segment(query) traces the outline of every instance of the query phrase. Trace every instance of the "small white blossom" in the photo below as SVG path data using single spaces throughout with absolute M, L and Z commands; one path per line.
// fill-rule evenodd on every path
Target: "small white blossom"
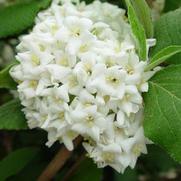
M 148 79 L 153 76 L 154 71 L 145 72 L 145 67 L 149 61 L 142 62 L 137 55 L 134 39 L 132 37 L 130 26 L 125 19 L 125 11 L 113 5 L 96 1 L 88 5 L 78 2 L 74 5 L 71 0 L 67 1 L 54 0 L 50 8 L 38 14 L 35 26 L 30 34 L 20 37 L 21 41 L 17 48 L 18 52 L 16 57 L 19 62 L 19 64 L 11 69 L 10 74 L 18 84 L 18 91 L 21 102 L 24 107 L 23 110 L 27 119 L 30 128 L 40 128 L 48 131 L 48 141 L 45 145 L 50 146 L 57 141 L 64 143 L 68 150 L 73 150 L 73 141 L 77 136 L 82 136 L 85 140 L 83 145 L 90 156 L 99 167 L 111 166 L 119 172 L 123 172 L 129 166 L 133 168 L 137 159 L 141 153 L 146 153 L 146 139 L 142 128 L 143 114 L 143 102 L 142 93 L 148 91 Z M 152 39 L 147 41 L 147 45 L 148 49 L 156 42 Z

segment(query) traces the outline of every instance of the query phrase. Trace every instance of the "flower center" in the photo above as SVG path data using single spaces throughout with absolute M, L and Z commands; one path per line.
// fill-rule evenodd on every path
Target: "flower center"
M 40 61 L 39 57 L 34 54 L 32 54 L 31 59 L 33 64 L 36 66 L 36 65 L 40 65 Z
M 136 155 L 137 156 L 139 156 L 143 147 L 141 144 L 135 144 L 132 149 L 132 153 Z
M 77 134 L 73 131 L 69 131 L 68 130 L 67 135 L 70 139 L 73 139 L 76 135 Z
M 131 66 L 127 65 L 126 68 L 127 73 L 130 75 L 132 75 L 134 72 L 134 70 Z
M 124 99 L 126 100 L 124 101 L 129 101 L 131 97 L 131 95 L 129 94 L 125 94 Z
M 106 79 L 108 83 L 112 84 L 112 85 L 116 86 L 120 84 L 120 80 L 116 77 L 112 76 L 108 76 Z
M 77 86 L 78 85 L 78 81 L 76 77 L 73 75 L 69 77 L 69 85 L 71 88 Z
M 84 44 L 80 46 L 80 49 L 79 49 L 81 53 L 87 52 L 89 49 L 89 45 L 88 44 Z
M 44 50 L 46 49 L 44 45 L 41 44 L 39 45 L 40 51 L 44 52 L 42 51 L 46 51 Z
M 103 159 L 107 162 L 111 163 L 114 162 L 115 158 L 115 157 L 114 153 L 106 152 L 105 151 L 102 155 Z
M 92 102 L 85 102 L 84 105 L 86 107 L 88 107 L 94 105 Z
M 38 84 L 38 81 L 34 80 L 32 80 L 29 82 L 29 86 L 34 89 L 37 88 Z
M 79 35 L 80 37 L 80 28 L 77 27 L 77 28 L 72 29 L 72 33 L 73 35 L 78 37 Z
M 91 127 L 94 125 L 94 121 L 95 121 L 93 116 L 87 116 L 86 119 L 87 125 Z
M 105 95 L 103 98 L 106 104 L 110 99 L 110 96 L 109 95 Z
M 60 120 L 64 120 L 65 116 L 64 112 L 60 112 L 58 117 L 59 117 Z
M 52 34 L 54 35 L 58 30 L 58 26 L 54 25 L 52 25 L 51 30 Z
M 66 57 L 62 57 L 59 62 L 59 64 L 66 67 L 69 66 L 68 61 Z
M 88 64 L 84 64 L 85 71 L 86 71 L 88 75 L 91 75 L 92 73 L 92 69 L 90 68 L 92 68 L 90 64 L 86 63 Z
M 114 60 L 110 59 L 107 59 L 105 63 L 107 68 L 112 67 L 114 64 L 115 66 L 115 64 Z

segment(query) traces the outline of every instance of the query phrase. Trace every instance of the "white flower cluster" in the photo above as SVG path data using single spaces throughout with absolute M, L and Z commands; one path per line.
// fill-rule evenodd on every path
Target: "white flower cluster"
M 49 9 L 39 13 L 36 20 L 36 24 L 31 33 L 22 37 L 21 42 L 17 48 L 19 52 L 16 58 L 19 60 L 20 64 L 12 68 L 10 73 L 15 80 L 19 83 L 18 90 L 24 112 L 28 121 L 30 128 L 42 128 L 48 132 L 48 140 L 47 145 L 50 146 L 57 140 L 63 143 L 70 150 L 74 149 L 72 141 L 80 134 L 84 139 L 83 145 L 91 158 L 97 163 L 98 167 L 103 167 L 108 165 L 122 173 L 127 166 L 134 167 L 138 156 L 142 153 L 146 153 L 146 139 L 144 135 L 142 124 L 142 115 L 143 105 L 142 92 L 148 91 L 148 85 L 147 81 L 153 74 L 153 72 L 143 72 L 147 62 L 140 61 L 135 49 L 135 44 L 131 33 L 131 29 L 125 16 L 125 11 L 113 5 L 96 1 L 91 4 L 80 3 L 76 4 L 66 0 L 67 1 L 54 1 Z

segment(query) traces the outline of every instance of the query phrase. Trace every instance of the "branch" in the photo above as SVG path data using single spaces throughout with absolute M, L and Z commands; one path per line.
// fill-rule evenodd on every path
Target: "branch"
M 3 134 L 3 140 L 2 141 L 4 146 L 7 153 L 10 153 L 12 151 L 12 147 L 13 135 L 8 132 L 4 131 L 6 132 L 1 133 Z
M 85 154 L 83 153 L 84 154 L 80 155 L 74 164 L 66 174 L 62 180 L 63 181 L 68 181 L 72 176 L 75 172 L 81 163 L 81 162 L 85 160 Z
M 72 154 L 72 152 L 67 150 L 65 147 L 66 146 L 63 146 L 46 168 L 43 172 L 38 179 L 38 181 L 50 181 L 56 174 L 64 165 L 68 159 L 69 159 Z M 81 141 L 82 140 L 79 136 L 74 142 L 75 147 L 77 147 Z

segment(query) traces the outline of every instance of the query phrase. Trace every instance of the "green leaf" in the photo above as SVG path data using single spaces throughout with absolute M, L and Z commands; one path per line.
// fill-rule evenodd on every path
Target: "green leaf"
M 100 181 L 101 179 L 102 174 L 102 170 L 97 168 L 95 164 L 90 159 L 86 159 L 86 160 L 82 162 L 79 168 L 76 172 L 69 180 L 70 181 Z
M 1 71 L 0 72 L 0 88 L 15 89 L 16 89 L 16 84 L 14 80 L 13 80 L 9 74 L 9 71 L 13 65 L 15 65 L 14 63 L 10 65 Z
M 158 72 L 149 82 L 149 92 L 144 95 L 145 108 L 144 119 L 144 123 L 145 135 L 155 143 L 159 145 L 165 149 L 175 160 L 181 162 L 181 90 L 181 65 L 172 65 Z
M 155 55 L 151 58 L 151 63 L 146 67 L 146 71 L 150 70 L 159 65 L 165 61 L 172 56 L 176 54 L 181 52 L 181 46 L 179 46 L 173 45 L 175 46 L 170 46 L 165 48 L 160 51 Z
M 175 45 L 180 46 L 181 46 L 181 17 L 181 8 L 175 11 L 171 12 L 170 12 L 164 15 L 156 22 L 155 27 L 155 37 L 157 41 L 157 43 L 155 47 L 153 49 L 151 53 L 151 55 L 152 57 L 159 52 L 164 48 Z M 167 62 L 168 62 L 171 64 L 180 64 L 181 62 L 181 53 L 180 53 L 176 55 L 175 55 L 168 60 Z
M 181 0 L 165 0 L 165 6 L 164 10 L 165 12 L 177 9 L 177 8 L 181 7 Z
M 153 25 L 151 16 L 151 12 L 149 7 L 145 0 L 131 0 L 131 2 L 134 8 L 138 18 L 142 24 L 145 30 L 147 38 L 149 38 L 153 37 Z
M 11 153 L 5 158 L 0 162 L 0 180 L 3 181 L 7 179 L 7 178 L 16 174 L 22 170 L 34 157 L 38 154 L 39 150 L 35 148 L 23 148 L 18 150 L 17 150 Z
M 19 101 L 20 100 L 15 99 L 15 100 L 10 101 L 0 107 L 0 129 L 13 130 L 17 130 L 26 129 L 28 128 L 27 125 L 25 117 L 22 111 L 21 112 L 22 107 Z
M 147 53 L 146 42 L 146 35 L 143 27 L 139 20 L 133 7 L 130 1 L 131 0 L 126 0 L 126 2 L 128 9 L 128 17 L 132 30 L 134 36 L 136 41 L 138 51 L 139 55 L 139 56 L 142 60 L 146 60 Z
M 144 170 L 145 170 L 152 175 L 154 175 L 158 177 L 161 172 L 168 172 L 170 170 L 179 166 L 179 164 L 174 161 L 165 151 L 158 146 L 153 144 L 152 145 L 148 145 L 147 150 L 148 148 L 148 154 L 144 155 L 144 154 L 139 158 L 141 163 L 144 165 Z M 154 178 L 154 180 L 159 180 L 158 178 Z
M 34 0 L 28 3 L 20 3 L 5 7 L 1 8 L 0 9 L 0 26 L 1 24 L 0 33 L 0 38 L 4 38 L 10 36 L 17 35 L 21 33 L 32 26 L 34 22 L 34 20 L 37 14 L 41 9 L 45 9 L 49 4 L 51 0 L 44 0 L 42 1 Z
M 138 181 L 138 175 L 136 171 L 136 169 L 127 168 L 125 172 L 123 173 L 125 174 L 121 174 L 117 172 L 115 172 L 115 181 Z
M 7 181 L 24 181 L 24 178 L 26 178 L 26 181 L 37 181 L 38 178 L 43 171 L 49 163 L 49 162 L 48 158 L 46 161 L 47 156 L 43 150 L 43 148 L 41 151 L 40 149 L 33 159 L 22 169 L 21 170 L 21 171 L 7 179 Z M 32 166 L 33 164 L 33 168 Z
M 46 9 L 50 4 L 52 0 L 42 0 L 40 1 L 34 0 L 37 1 L 37 5 L 39 6 L 39 10 L 44 9 Z

